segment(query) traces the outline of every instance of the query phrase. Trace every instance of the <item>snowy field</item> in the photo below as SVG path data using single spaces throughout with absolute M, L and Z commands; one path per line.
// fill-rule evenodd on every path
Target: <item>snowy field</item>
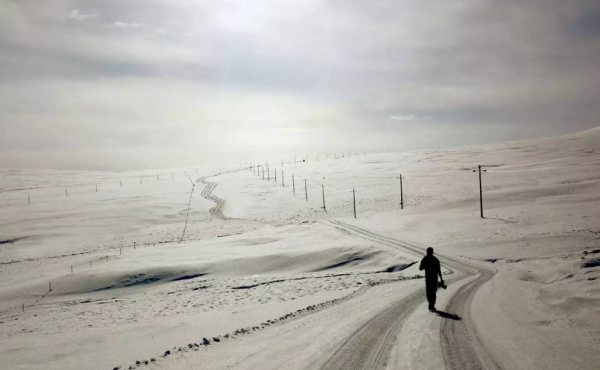
M 260 168 L 200 168 L 115 173 L 0 169 L 0 369 L 377 369 L 597 369 L 600 359 L 600 129 L 565 136 L 474 147 L 402 153 L 353 152 L 320 154 L 298 163 L 262 162 Z M 438 292 L 438 316 L 427 311 L 418 263 L 428 245 L 434 247 L 443 264 L 449 288 Z M 484 219 L 480 217 L 477 165 L 483 165 Z M 400 174 L 402 179 L 404 209 L 400 208 Z M 356 197 L 356 220 L 354 216 L 353 189 Z

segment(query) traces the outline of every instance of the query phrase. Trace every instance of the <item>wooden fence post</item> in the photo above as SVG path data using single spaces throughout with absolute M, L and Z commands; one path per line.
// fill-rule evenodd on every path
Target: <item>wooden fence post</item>
M 354 213 L 354 217 L 356 220 L 356 206 L 355 193 L 355 189 L 353 188 L 353 197 Z
M 306 201 L 308 202 L 307 187 L 307 181 L 305 178 L 305 193 Z

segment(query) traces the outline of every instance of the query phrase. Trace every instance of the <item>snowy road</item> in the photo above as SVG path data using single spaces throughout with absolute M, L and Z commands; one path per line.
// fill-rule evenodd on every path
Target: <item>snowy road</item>
M 201 194 L 204 198 L 212 201 L 216 203 L 216 205 L 209 209 L 210 214 L 218 218 L 224 220 L 228 218 L 222 213 L 222 211 L 225 205 L 225 201 L 213 195 L 212 192 L 217 185 L 217 183 L 209 182 L 205 180 L 205 177 L 201 177 L 196 181 L 206 185 Z
M 458 284 L 476 274 L 476 278 L 461 286 L 451 298 L 446 311 L 463 318 L 459 321 L 451 319 L 442 320 L 440 331 L 444 361 L 447 369 L 486 369 L 491 370 L 502 369 L 477 335 L 477 328 L 471 319 L 470 310 L 470 303 L 477 289 L 493 277 L 495 271 L 467 264 L 440 254 L 443 263 L 454 271 L 455 276 L 447 280 L 449 284 Z M 321 369 L 375 369 L 384 368 L 389 359 L 396 338 L 404 322 L 426 298 L 423 288 L 396 302 L 390 307 L 377 315 L 353 333 L 324 365 Z M 395 248 L 401 248 L 418 255 L 423 255 L 425 251 L 411 244 L 382 236 L 356 226 L 339 221 L 332 221 L 334 225 L 362 238 L 370 240 Z

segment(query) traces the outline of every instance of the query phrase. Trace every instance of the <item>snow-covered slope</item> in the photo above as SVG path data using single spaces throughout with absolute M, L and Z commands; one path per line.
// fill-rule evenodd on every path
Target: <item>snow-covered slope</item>
M 364 341 L 360 330 L 376 333 L 376 325 L 396 325 L 388 340 L 371 346 L 380 346 L 386 366 L 419 369 L 456 368 L 448 359 L 457 348 L 444 342 L 451 332 L 464 339 L 460 325 L 477 334 L 479 353 L 488 353 L 487 365 L 510 369 L 594 369 L 599 360 L 600 320 L 600 196 L 600 131 L 596 129 L 566 136 L 491 145 L 404 153 L 345 153 L 344 157 L 309 156 L 307 163 L 270 163 L 264 181 L 258 168 L 164 170 L 129 173 L 0 170 L 0 349 L 2 369 L 95 369 L 149 365 L 165 369 L 212 368 L 284 368 L 297 369 L 329 367 L 340 348 Z M 412 295 L 423 283 L 414 264 L 425 246 L 433 246 L 441 256 L 451 287 L 440 293 L 438 308 L 462 310 L 463 321 L 427 313 L 421 294 Z M 477 165 L 483 165 L 484 219 L 480 218 Z M 392 307 L 409 315 L 393 322 L 378 314 Z M 216 197 L 224 201 L 223 216 L 212 211 Z M 404 210 L 400 207 L 400 174 L 402 178 Z M 206 189 L 202 176 L 217 186 Z M 356 201 L 357 219 L 353 213 L 353 189 Z M 207 337 L 212 345 L 196 347 Z M 183 240 L 179 243 L 188 217 L 189 221 Z M 439 325 L 451 321 L 456 328 Z

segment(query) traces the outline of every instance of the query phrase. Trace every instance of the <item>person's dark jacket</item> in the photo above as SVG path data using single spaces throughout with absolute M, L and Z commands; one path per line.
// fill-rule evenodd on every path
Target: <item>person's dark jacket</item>
M 437 289 L 437 279 L 438 275 L 441 276 L 441 269 L 439 260 L 435 256 L 431 255 L 426 255 L 422 260 L 419 267 L 419 270 L 425 270 L 426 285 L 434 287 L 434 285 Z

